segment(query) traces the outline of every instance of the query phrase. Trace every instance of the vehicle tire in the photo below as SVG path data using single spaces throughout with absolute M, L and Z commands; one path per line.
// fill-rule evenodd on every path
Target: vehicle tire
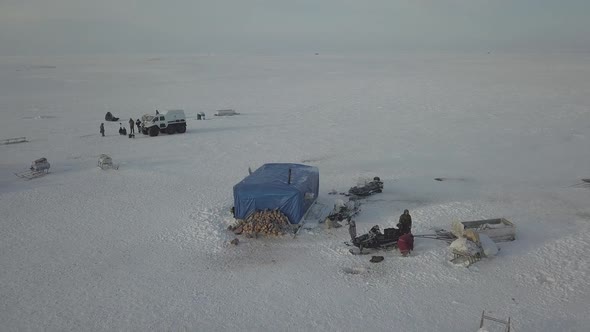
M 158 127 L 154 126 L 155 127 L 150 127 L 149 130 L 149 136 L 158 136 L 159 132 L 159 131 Z
M 148 135 L 148 129 L 144 128 L 141 129 L 142 134 L 147 135 Z
M 175 129 L 174 125 L 169 125 L 166 129 L 166 133 L 170 135 L 174 134 L 175 133 Z
M 186 124 L 182 124 L 177 126 L 176 131 L 179 133 L 185 133 L 186 131 Z

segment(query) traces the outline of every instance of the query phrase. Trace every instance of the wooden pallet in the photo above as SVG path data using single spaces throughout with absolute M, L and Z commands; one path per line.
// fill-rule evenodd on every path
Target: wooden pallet
M 26 137 L 14 137 L 16 138 L 12 138 L 4 139 L 0 140 L 0 144 L 3 145 L 9 144 L 13 144 L 27 142 Z
M 511 319 L 508 316 L 508 320 L 502 320 L 486 315 L 484 310 L 482 313 L 480 324 L 480 329 L 484 327 L 484 324 L 486 320 L 492 321 L 500 324 L 504 326 L 504 331 L 506 332 L 510 332 Z

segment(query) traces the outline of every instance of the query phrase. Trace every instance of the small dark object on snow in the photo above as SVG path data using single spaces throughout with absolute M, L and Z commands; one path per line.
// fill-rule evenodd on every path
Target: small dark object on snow
M 370 262 L 375 263 L 380 262 L 384 260 L 384 257 L 382 256 L 372 256 L 372 259 L 371 257 Z
M 238 238 L 234 238 L 230 243 L 234 245 L 238 245 L 239 241 Z
M 590 183 L 590 179 L 582 179 L 583 182 Z
M 128 137 L 131 138 L 135 138 L 135 135 L 133 134 L 129 134 Z
M 442 178 L 436 178 L 433 180 L 440 181 L 444 181 L 444 179 Z

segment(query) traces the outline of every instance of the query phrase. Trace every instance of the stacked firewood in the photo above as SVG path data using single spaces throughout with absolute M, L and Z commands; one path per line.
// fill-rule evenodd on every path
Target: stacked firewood
M 286 216 L 277 209 L 271 210 L 258 211 L 252 214 L 244 220 L 239 220 L 235 226 L 230 226 L 228 230 L 232 230 L 236 234 L 241 234 L 243 233 L 247 236 L 252 237 L 256 237 L 259 235 L 276 235 L 274 236 L 282 235 L 290 229 L 290 224 L 287 216 Z

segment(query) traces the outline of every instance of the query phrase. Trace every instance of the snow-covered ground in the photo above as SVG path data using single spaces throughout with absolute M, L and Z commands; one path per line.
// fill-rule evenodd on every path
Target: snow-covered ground
M 0 321 L 1 330 L 104 330 L 425 331 L 476 331 L 482 310 L 503 320 L 511 316 L 514 331 L 587 331 L 590 325 L 590 261 L 590 187 L 572 186 L 590 176 L 590 55 L 519 55 L 473 54 L 465 55 L 333 56 L 217 56 L 0 58 L 0 139 L 27 136 L 27 143 L 0 146 Z M 268 162 L 295 162 L 317 166 L 320 171 L 320 201 L 331 206 L 339 196 L 327 195 L 331 190 L 346 191 L 360 178 L 379 176 L 384 182 L 385 192 L 366 199 L 356 223 L 359 234 L 374 226 L 393 227 L 404 208 L 411 211 L 415 234 L 432 233 L 433 228 L 449 228 L 453 221 L 505 217 L 517 225 L 517 240 L 501 244 L 498 255 L 467 268 L 452 266 L 445 242 L 419 239 L 410 258 L 388 250 L 382 263 L 369 263 L 370 256 L 349 255 L 347 228 L 305 230 L 297 238 L 241 239 L 238 247 L 227 244 L 234 236 L 225 229 L 231 222 L 232 186 L 257 167 Z M 126 125 L 129 118 L 168 108 L 183 108 L 189 118 L 185 135 L 128 138 L 117 134 L 118 124 L 103 121 L 109 110 Z M 27 182 L 13 175 L 41 156 L 51 162 L 50 175 Z M 108 153 L 121 168 L 105 172 L 95 166 L 100 153 Z M 213 117 L 214 110 L 234 107 L 240 116 Z M 99 123 L 105 122 L 106 137 L 99 136 Z M 205 112 L 208 120 L 196 121 L 197 112 Z

